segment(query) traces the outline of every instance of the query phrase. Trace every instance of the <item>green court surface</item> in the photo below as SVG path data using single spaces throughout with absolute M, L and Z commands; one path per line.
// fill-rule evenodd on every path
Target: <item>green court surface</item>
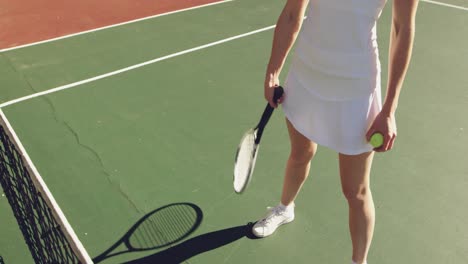
M 283 113 L 276 111 L 264 135 L 254 177 L 249 189 L 242 195 L 235 195 L 232 186 L 232 173 L 235 150 L 243 132 L 256 123 L 264 106 L 262 83 L 273 34 L 272 29 L 161 61 L 72 88 L 11 105 L 2 108 L 47 184 L 91 257 L 97 257 L 117 242 L 146 214 L 174 203 L 189 203 L 196 206 L 199 225 L 190 235 L 170 245 L 163 245 L 151 250 L 126 253 L 102 259 L 99 263 L 121 263 L 146 257 L 145 261 L 133 263 L 170 263 L 168 256 L 178 256 L 178 262 L 196 264 L 241 263 L 349 263 L 351 248 L 347 225 L 347 207 L 340 188 L 336 153 L 322 147 L 312 163 L 311 175 L 297 201 L 296 220 L 267 239 L 254 239 L 246 233 L 247 225 L 263 215 L 267 206 L 278 204 L 284 167 L 289 148 Z M 418 13 L 417 32 L 413 58 L 397 112 L 398 136 L 395 148 L 391 152 L 375 155 L 372 184 L 377 213 L 377 224 L 368 263 L 382 264 L 399 263 L 468 263 L 468 230 L 466 226 L 468 190 L 468 120 L 466 116 L 468 109 L 468 11 L 421 2 Z M 31 94 L 97 76 L 133 65 L 273 25 L 282 7 L 282 2 L 237 0 L 232 2 L 184 12 L 26 48 L 0 53 L 0 104 Z M 8 264 L 28 264 L 32 260 L 5 197 L 0 196 L 0 254 Z M 385 85 L 391 1 L 379 20 L 379 44 Z M 446 3 L 461 5 L 466 2 L 453 0 Z

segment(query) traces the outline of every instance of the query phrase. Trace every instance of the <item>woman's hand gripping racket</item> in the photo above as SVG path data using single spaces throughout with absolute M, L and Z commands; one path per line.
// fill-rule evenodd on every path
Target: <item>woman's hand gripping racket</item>
M 256 127 L 247 131 L 243 136 L 237 150 L 234 168 L 234 181 L 233 183 L 235 192 L 239 194 L 245 190 L 251 179 L 254 168 L 259 146 L 264 129 L 268 122 L 274 110 L 274 108 L 267 104 L 260 121 Z M 274 89 L 274 102 L 280 99 L 284 92 L 283 87 L 279 86 Z

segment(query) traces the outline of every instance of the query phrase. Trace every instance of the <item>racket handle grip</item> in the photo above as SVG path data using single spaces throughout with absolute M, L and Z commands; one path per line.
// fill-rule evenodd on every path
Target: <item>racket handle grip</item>
M 274 109 L 273 106 L 272 108 L 268 102 L 267 105 L 264 111 L 260 124 L 264 123 L 263 127 L 267 123 Z M 284 92 L 284 89 L 280 86 L 278 86 L 274 88 L 273 101 L 276 103 L 282 96 Z M 261 125 L 260 125 L 258 126 L 263 126 Z
M 269 105 L 271 104 L 267 103 L 266 107 L 263 113 L 260 121 L 258 125 L 257 126 L 258 129 L 256 139 L 254 143 L 259 144 L 263 131 L 271 116 L 274 110 L 275 109 Z M 274 90 L 274 94 L 273 99 L 276 102 L 280 99 L 284 92 L 284 90 L 281 86 L 277 86 Z
M 277 86 L 274 90 L 273 101 L 276 103 L 282 96 L 284 92 L 284 90 L 282 86 Z

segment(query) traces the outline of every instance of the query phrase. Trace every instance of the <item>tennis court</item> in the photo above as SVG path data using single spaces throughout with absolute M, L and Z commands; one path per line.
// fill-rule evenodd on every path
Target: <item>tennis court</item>
M 184 6 L 167 6 L 150 14 L 137 12 L 138 17 L 126 17 L 107 25 L 99 24 L 102 29 L 82 28 L 85 33 L 66 31 L 46 38 L 60 38 L 31 45 L 27 44 L 46 40 L 42 37 L 15 42 L 2 41 L 0 48 L 0 108 L 7 118 L 94 263 L 177 263 L 205 264 L 232 263 L 349 263 L 351 248 L 348 234 L 346 201 L 341 193 L 338 172 L 337 153 L 321 147 L 312 164 L 311 176 L 297 201 L 295 223 L 280 228 L 276 234 L 266 239 L 254 239 L 248 231 L 251 223 L 263 215 L 267 207 L 277 204 L 281 192 L 282 176 L 289 149 L 289 142 L 282 112 L 276 110 L 262 139 L 262 147 L 250 187 L 243 195 L 235 194 L 232 187 L 232 174 L 235 151 L 242 133 L 256 123 L 264 105 L 262 83 L 271 45 L 274 25 L 284 1 L 253 0 L 213 1 L 187 1 Z M 419 5 L 414 53 L 397 113 L 398 137 L 394 150 L 376 156 L 373 168 L 372 184 L 377 216 L 376 228 L 368 263 L 388 264 L 393 263 L 468 263 L 468 229 L 466 225 L 468 190 L 468 81 L 468 3 L 464 0 L 444 0 L 444 2 L 422 1 Z M 5 195 L 0 189 L 0 256 L 7 264 L 34 263 Z M 389 1 L 379 22 L 379 44 L 385 85 L 391 9 Z M 141 243 L 150 249 L 133 248 L 127 251 L 124 239 L 137 244 L 138 236 L 155 240 Z M 154 215 L 159 226 L 149 227 L 141 224 Z M 125 20 L 139 19 L 130 23 Z

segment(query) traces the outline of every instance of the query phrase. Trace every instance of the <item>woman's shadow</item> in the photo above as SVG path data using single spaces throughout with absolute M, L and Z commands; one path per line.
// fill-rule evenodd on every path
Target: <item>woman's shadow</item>
M 200 235 L 189 239 L 181 243 L 175 244 L 186 238 L 196 230 L 201 224 L 203 217 L 202 211 L 197 205 L 190 203 L 175 203 L 159 208 L 145 215 L 128 230 L 125 235 L 107 250 L 93 259 L 94 263 L 98 263 L 104 260 L 124 253 L 151 250 L 171 246 L 167 249 L 158 252 L 141 258 L 126 262 L 132 264 L 142 264 L 159 263 L 172 264 L 181 263 L 197 255 L 226 245 L 245 237 L 251 239 L 257 239 L 251 230 L 254 223 L 232 227 Z M 114 253 L 112 252 L 122 244 L 126 246 L 127 250 Z

